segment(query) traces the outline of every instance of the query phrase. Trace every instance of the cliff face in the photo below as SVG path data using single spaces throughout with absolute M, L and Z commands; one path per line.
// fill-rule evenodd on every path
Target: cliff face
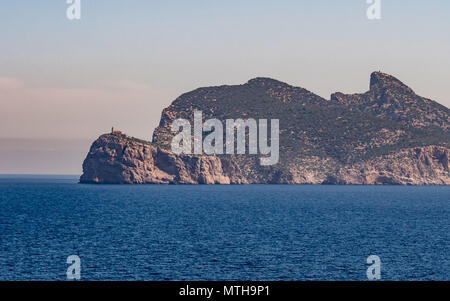
M 450 149 L 444 147 L 430 146 L 407 149 L 397 153 L 374 158 L 366 162 L 359 162 L 353 165 L 341 166 L 336 170 L 332 170 L 333 162 L 324 162 L 316 158 L 305 159 L 304 166 L 298 169 L 289 169 L 282 172 L 274 172 L 270 169 L 256 176 L 251 173 L 244 172 L 235 158 L 211 156 L 175 155 L 169 150 L 148 142 L 142 142 L 131 137 L 119 134 L 106 134 L 99 137 L 93 144 L 83 164 L 83 174 L 79 181 L 83 183 L 121 184 L 248 184 L 256 183 L 273 184 L 368 184 L 429 185 L 450 185 L 449 164 Z M 324 165 L 321 171 L 313 170 L 313 166 L 317 168 L 320 163 Z
M 362 94 L 350 94 L 334 93 L 330 100 L 326 100 L 304 89 L 266 78 L 256 78 L 242 85 L 201 88 L 182 95 L 163 111 L 159 126 L 154 130 L 153 142 L 147 142 L 120 134 L 106 134 L 99 137 L 93 144 L 83 164 L 82 183 L 163 183 L 186 184 L 237 184 L 260 183 L 301 184 L 391 184 L 414 185 L 450 185 L 448 161 L 450 142 L 450 120 L 448 108 L 428 99 L 416 95 L 413 90 L 394 77 L 375 71 L 371 76 L 369 91 Z M 216 118 L 222 121 L 229 118 L 280 119 L 280 159 L 278 164 L 271 166 L 261 166 L 256 155 L 176 155 L 168 148 L 174 135 L 170 128 L 174 119 L 183 118 L 193 121 L 193 112 L 197 110 L 203 111 L 203 119 Z
M 83 164 L 83 174 L 79 181 L 83 183 L 124 184 L 129 183 L 142 184 L 146 183 L 165 184 L 218 184 L 245 183 L 245 179 L 240 176 L 239 168 L 231 159 L 223 161 L 214 156 L 198 156 L 176 155 L 167 149 L 151 143 L 132 138 L 122 134 L 106 134 L 99 137 L 93 144 Z
M 444 147 L 430 146 L 425 147 L 408 149 L 384 156 L 375 158 L 367 162 L 359 162 L 354 165 L 341 168 L 333 175 L 328 176 L 324 183 L 331 184 L 353 184 L 376 185 L 384 184 L 397 185 L 450 185 L 449 162 L 450 149 Z

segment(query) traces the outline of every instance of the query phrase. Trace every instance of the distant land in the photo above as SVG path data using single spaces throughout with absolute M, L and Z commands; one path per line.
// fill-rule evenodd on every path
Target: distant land
M 448 108 L 432 100 L 416 95 L 413 90 L 391 75 L 375 71 L 370 77 L 370 88 L 366 93 L 360 94 L 335 93 L 327 100 L 305 89 L 267 78 L 255 78 L 242 85 L 224 86 L 200 88 L 182 95 L 163 111 L 159 125 L 154 132 L 152 142 L 145 141 L 120 133 L 102 134 L 92 145 L 84 161 L 80 183 L 141 184 L 316 184 L 411 185 L 450 185 L 449 163 L 450 141 L 450 116 Z M 179 118 L 193 120 L 193 111 L 202 111 L 205 119 L 216 118 L 220 120 L 243 118 L 268 119 L 280 119 L 280 148 L 279 163 L 272 166 L 260 166 L 257 155 L 175 155 L 169 147 L 175 133 L 171 131 L 172 121 Z

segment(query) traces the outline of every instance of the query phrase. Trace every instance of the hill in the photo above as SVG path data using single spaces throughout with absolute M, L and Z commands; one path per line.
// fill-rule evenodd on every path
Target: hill
M 229 180 L 208 182 L 253 183 L 370 184 L 435 184 L 446 185 L 450 184 L 448 164 L 450 137 L 449 129 L 450 123 L 449 109 L 432 100 L 416 95 L 413 90 L 394 77 L 380 72 L 371 73 L 369 91 L 362 94 L 351 94 L 335 93 L 327 100 L 305 89 L 267 78 L 255 78 L 242 85 L 200 88 L 182 95 L 163 111 L 159 126 L 155 129 L 151 148 L 168 149 L 175 133 L 171 131 L 171 124 L 175 119 L 182 118 L 193 121 L 193 111 L 202 111 L 204 119 L 216 118 L 220 120 L 245 118 L 264 119 L 279 119 L 280 129 L 280 159 L 278 164 L 271 166 L 260 166 L 257 155 L 218 155 L 213 158 L 221 162 L 220 174 Z M 101 176 L 94 178 L 90 175 L 94 169 L 101 174 L 102 165 L 88 163 L 98 161 L 92 147 L 85 161 L 86 168 L 81 182 L 121 182 L 103 180 Z M 171 170 L 174 177 L 166 183 L 203 182 L 196 180 L 189 181 L 177 180 L 176 174 L 182 172 L 177 165 L 163 167 Z M 108 157 L 108 165 L 127 163 L 126 154 Z M 156 183 L 150 177 L 142 176 L 142 180 L 126 180 L 131 183 Z M 195 158 L 200 162 L 201 155 L 191 155 L 184 158 Z M 125 138 L 120 143 L 131 144 Z M 144 158 L 132 159 L 144 162 Z M 200 165 L 198 173 L 203 173 Z M 108 141 L 103 148 L 110 146 Z

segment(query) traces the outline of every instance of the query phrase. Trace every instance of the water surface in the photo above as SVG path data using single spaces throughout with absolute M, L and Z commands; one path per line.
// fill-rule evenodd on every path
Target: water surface
M 351 186 L 257 185 L 216 186 L 132 185 L 91 185 L 77 184 L 77 177 L 33 176 L 1 176 L 0 184 L 0 280 L 66 280 L 66 258 L 73 253 L 81 257 L 81 280 L 366 280 L 366 258 L 373 253 L 382 259 L 382 280 L 449 280 L 450 262 L 450 187 Z

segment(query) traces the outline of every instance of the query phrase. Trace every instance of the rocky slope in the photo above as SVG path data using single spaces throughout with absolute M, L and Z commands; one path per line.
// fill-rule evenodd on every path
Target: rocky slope
M 104 134 L 94 142 L 83 164 L 82 183 L 147 183 L 210 184 L 280 183 L 289 184 L 393 184 L 416 185 L 450 185 L 450 177 L 448 165 L 450 138 L 449 128 L 450 122 L 449 109 L 431 100 L 419 96 L 399 80 L 385 73 L 375 72 L 371 75 L 369 91 L 363 94 L 333 94 L 330 100 L 326 100 L 302 88 L 295 87 L 269 78 L 256 78 L 242 85 L 201 88 L 182 95 L 163 111 L 159 126 L 155 129 L 152 143 L 119 134 Z M 260 166 L 257 155 L 176 155 L 168 148 L 174 134 L 170 128 L 173 120 L 180 118 L 192 120 L 195 110 L 202 110 L 204 119 L 215 118 L 222 120 L 229 118 L 280 119 L 280 162 L 272 166 Z
M 390 75 L 379 72 L 375 72 L 371 74 L 370 83 L 370 90 L 362 94 L 351 94 L 335 93 L 331 95 L 331 100 L 361 111 L 370 113 L 378 117 L 395 121 L 407 126 L 422 128 L 438 128 L 448 132 L 450 128 L 450 110 L 447 108 L 429 99 L 421 97 L 415 94 L 413 90 L 397 79 Z
M 324 183 L 333 184 L 363 184 L 367 185 L 380 184 L 403 185 L 450 185 L 449 166 L 449 149 L 444 147 L 430 146 L 425 147 L 407 149 L 384 156 L 372 159 L 367 162 L 359 162 L 354 165 L 341 168 L 334 174 L 329 176 Z

